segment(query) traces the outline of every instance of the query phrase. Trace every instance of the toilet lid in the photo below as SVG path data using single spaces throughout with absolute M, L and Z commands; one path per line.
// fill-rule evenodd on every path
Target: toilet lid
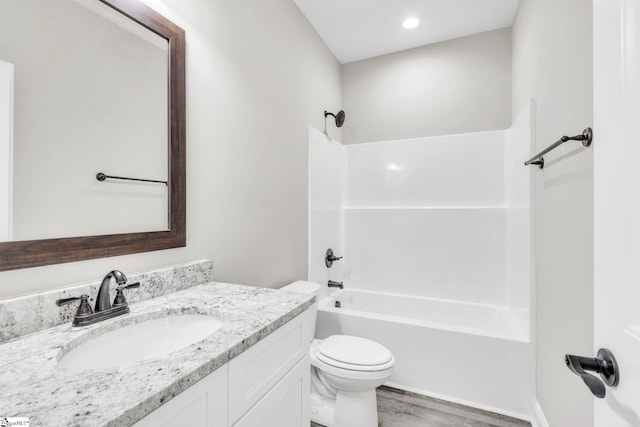
M 393 357 L 390 351 L 385 347 L 380 344 L 370 340 L 358 337 L 343 335 L 334 335 L 324 340 L 320 345 L 318 349 L 318 358 L 329 364 L 336 365 L 354 365 L 353 369 L 369 367 L 378 367 L 392 362 Z

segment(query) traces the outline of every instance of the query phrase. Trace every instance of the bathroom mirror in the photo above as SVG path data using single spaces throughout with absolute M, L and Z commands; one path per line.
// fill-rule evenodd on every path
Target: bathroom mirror
M 186 246 L 185 188 L 185 118 L 184 31 L 174 24 L 137 0 L 3 0 L 0 4 L 0 271 Z M 99 172 L 112 177 L 133 178 L 141 180 L 95 179 Z

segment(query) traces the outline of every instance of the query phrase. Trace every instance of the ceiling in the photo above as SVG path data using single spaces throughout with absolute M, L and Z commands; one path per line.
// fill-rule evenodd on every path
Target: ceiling
M 341 64 L 478 33 L 511 26 L 518 6 L 518 0 L 294 0 L 294 1 Z M 408 30 L 403 28 L 402 23 L 407 17 L 418 17 L 422 22 L 416 29 Z

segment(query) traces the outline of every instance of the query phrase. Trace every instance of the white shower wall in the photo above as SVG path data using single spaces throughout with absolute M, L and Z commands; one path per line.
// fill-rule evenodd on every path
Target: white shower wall
M 342 146 L 315 129 L 309 129 L 309 279 L 324 284 L 328 279 L 344 281 L 347 288 L 377 291 L 521 308 L 526 318 L 531 300 L 531 168 L 523 166 L 523 161 L 531 154 L 531 101 L 514 122 L 512 128 L 506 130 Z M 324 266 L 323 257 L 328 246 L 344 258 L 329 269 Z
M 329 279 L 334 280 L 342 280 L 342 263 L 337 261 L 332 269 L 327 269 L 324 262 L 326 250 L 331 247 L 338 257 L 344 252 L 343 238 L 344 234 L 343 208 L 346 203 L 345 185 L 347 170 L 345 147 L 314 128 L 308 127 L 308 171 L 309 216 L 308 271 L 308 279 L 324 286 Z M 322 293 L 326 295 L 326 288 L 322 286 Z

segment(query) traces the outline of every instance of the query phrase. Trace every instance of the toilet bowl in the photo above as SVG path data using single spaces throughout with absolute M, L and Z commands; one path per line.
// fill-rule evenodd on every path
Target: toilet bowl
M 391 378 L 395 361 L 391 352 L 381 344 L 363 338 L 345 335 L 335 335 L 322 340 L 312 339 L 310 349 L 311 373 L 311 421 L 330 427 L 378 427 L 376 394 L 375 389 Z M 310 282 L 298 281 L 281 288 L 284 290 L 318 295 L 321 286 Z M 315 328 L 315 319 L 309 334 L 312 338 Z M 317 311 L 317 301 L 311 309 Z

